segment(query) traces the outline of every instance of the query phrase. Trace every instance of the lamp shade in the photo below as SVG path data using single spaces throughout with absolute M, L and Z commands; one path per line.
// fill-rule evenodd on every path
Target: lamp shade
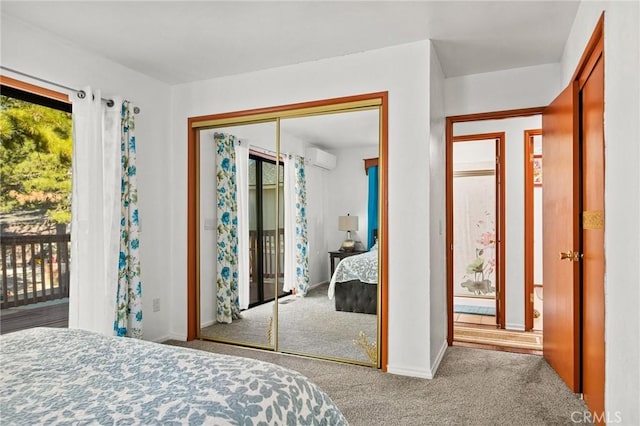
M 352 216 L 349 215 L 345 216 L 339 216 L 339 231 L 357 231 L 358 229 L 358 217 L 356 216 Z

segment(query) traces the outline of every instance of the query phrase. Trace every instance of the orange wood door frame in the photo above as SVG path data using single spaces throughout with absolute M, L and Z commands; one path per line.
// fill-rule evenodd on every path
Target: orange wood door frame
M 524 311 L 525 313 L 525 331 L 533 329 L 534 297 L 534 197 L 533 169 L 534 163 L 533 136 L 542 134 L 542 129 L 535 129 L 531 130 L 525 130 L 524 135 L 524 196 L 524 250 L 525 260 L 524 267 L 525 289 Z
M 470 142 L 474 141 L 495 139 L 496 172 L 495 177 L 496 202 L 495 206 L 496 264 L 496 324 L 497 328 L 505 328 L 505 252 L 505 183 L 505 132 L 492 132 L 494 133 L 475 134 L 456 136 L 453 137 L 453 142 Z M 453 209 L 446 214 L 451 214 L 451 218 L 446 219 L 453 221 Z M 452 277 L 452 289 L 453 287 L 453 275 Z M 452 230 L 452 241 L 454 237 Z M 453 185 L 450 189 L 453 191 Z M 453 199 L 453 192 L 451 196 Z
M 199 223 L 198 214 L 199 208 L 197 203 L 198 179 L 198 145 L 200 129 L 193 125 L 213 120 L 249 117 L 253 115 L 291 111 L 304 108 L 310 108 L 375 99 L 380 99 L 380 142 L 379 153 L 380 213 L 378 234 L 381 240 L 379 269 L 380 313 L 379 317 L 380 331 L 380 364 L 383 371 L 387 370 L 388 356 L 388 212 L 388 92 L 378 92 L 365 94 L 263 108 L 193 117 L 188 118 L 188 129 L 187 142 L 188 146 L 187 173 L 187 339 L 192 340 L 197 338 L 199 330 L 198 323 L 198 293 L 197 288 L 198 266 L 197 228 Z
M 604 239 L 606 231 L 604 227 L 605 208 L 604 193 L 605 146 L 604 135 L 604 86 L 605 60 L 603 40 L 603 29 L 604 21 L 601 17 L 585 52 L 587 53 L 576 75 L 576 80 L 580 89 L 579 97 L 580 101 L 581 191 L 581 203 L 580 212 L 582 221 L 581 238 L 582 265 L 581 310 L 582 315 L 581 342 L 582 354 L 581 365 L 582 391 L 584 398 L 596 424 L 604 424 L 606 419 L 605 402 L 605 325 L 604 287 L 605 265 Z
M 448 345 L 453 345 L 453 223 L 452 219 L 453 205 L 453 143 L 454 137 L 453 128 L 455 123 L 474 121 L 489 120 L 517 117 L 524 117 L 542 114 L 544 107 L 529 108 L 489 112 L 452 116 L 446 117 L 446 148 L 446 209 L 447 213 L 446 224 L 446 248 L 447 292 L 447 339 Z
M 544 357 L 574 392 L 582 392 L 597 424 L 606 419 L 604 400 L 605 372 L 604 311 L 604 133 L 604 12 L 598 21 L 569 85 L 548 108 L 543 115 L 544 170 L 546 183 L 544 194 L 544 268 L 545 304 Z M 574 252 L 574 262 L 560 266 L 557 252 L 567 250 Z M 548 202 L 563 185 L 565 190 L 561 197 L 565 200 L 564 205 Z M 555 157 L 565 157 L 562 164 L 555 165 Z M 561 174 L 553 178 L 554 169 L 565 169 Z M 558 227 L 564 215 L 568 218 L 568 223 Z M 569 235 L 562 235 L 569 229 Z

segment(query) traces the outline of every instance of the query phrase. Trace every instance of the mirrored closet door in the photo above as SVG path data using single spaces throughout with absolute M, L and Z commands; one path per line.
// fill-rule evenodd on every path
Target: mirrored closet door
M 197 264 L 198 338 L 378 367 L 380 362 L 380 252 L 385 242 L 378 230 L 384 219 L 380 214 L 381 103 L 376 100 L 315 108 L 290 109 L 278 112 L 212 120 L 199 125 L 196 138 L 197 190 Z
M 278 347 L 282 351 L 376 364 L 377 318 L 376 314 L 378 255 L 369 228 L 377 229 L 377 201 L 373 213 L 373 217 L 369 217 L 368 206 L 370 198 L 377 200 L 378 183 L 370 188 L 364 160 L 379 157 L 379 109 L 368 110 L 344 112 L 282 119 L 280 126 L 280 150 L 285 156 L 286 175 L 295 180 L 292 192 L 284 191 L 285 231 L 296 237 L 286 248 L 292 247 L 292 270 L 285 269 L 284 289 L 294 289 L 295 294 L 279 298 L 278 315 Z M 350 217 L 349 221 L 353 222 L 348 231 L 339 230 L 341 217 Z M 350 251 L 340 250 L 348 232 L 353 243 Z M 302 205 L 306 206 L 305 212 L 299 211 Z
M 269 348 L 274 348 L 273 330 L 277 263 L 276 238 L 283 238 L 282 229 L 277 228 L 277 186 L 282 184 L 284 166 L 276 161 L 276 122 L 237 125 L 201 130 L 199 141 L 199 199 L 200 231 L 199 235 L 200 265 L 200 337 L 215 340 Z

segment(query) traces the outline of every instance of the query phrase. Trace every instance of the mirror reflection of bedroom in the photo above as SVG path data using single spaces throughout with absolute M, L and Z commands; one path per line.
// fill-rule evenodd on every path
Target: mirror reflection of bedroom
M 199 131 L 199 212 L 200 338 L 377 367 L 378 318 L 377 313 L 378 275 L 377 226 L 379 207 L 378 203 L 379 107 L 347 111 L 288 117 L 260 122 L 223 125 Z
M 453 126 L 452 151 L 452 168 L 453 288 L 454 341 L 460 344 L 473 344 L 491 347 L 542 351 L 542 258 L 541 254 L 542 234 L 542 184 L 541 163 L 542 157 L 541 116 L 455 122 Z

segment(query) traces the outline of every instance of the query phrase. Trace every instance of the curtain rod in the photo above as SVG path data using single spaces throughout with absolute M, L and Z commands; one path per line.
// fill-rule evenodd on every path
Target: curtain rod
M 48 80 L 35 76 L 1 65 L 0 64 L 0 68 L 22 76 L 26 77 L 45 83 L 71 91 L 77 94 L 78 98 L 83 99 L 86 97 L 86 92 L 83 90 L 76 89 L 65 85 Z M 105 98 L 101 98 L 102 101 L 105 101 L 108 107 L 113 107 L 115 102 L 111 99 Z M 134 113 L 137 114 L 140 112 L 140 108 L 134 105 Z M 126 102 L 131 102 L 129 101 L 125 99 Z
M 277 152 L 268 149 L 250 144 L 245 141 L 244 142 L 244 143 L 247 147 L 248 148 L 253 150 L 257 152 L 260 152 L 264 154 L 272 154 L 273 156 L 277 156 Z M 243 144 L 243 140 L 239 139 L 237 144 L 242 145 Z M 279 154 L 282 156 L 286 156 L 286 154 L 282 153 Z

